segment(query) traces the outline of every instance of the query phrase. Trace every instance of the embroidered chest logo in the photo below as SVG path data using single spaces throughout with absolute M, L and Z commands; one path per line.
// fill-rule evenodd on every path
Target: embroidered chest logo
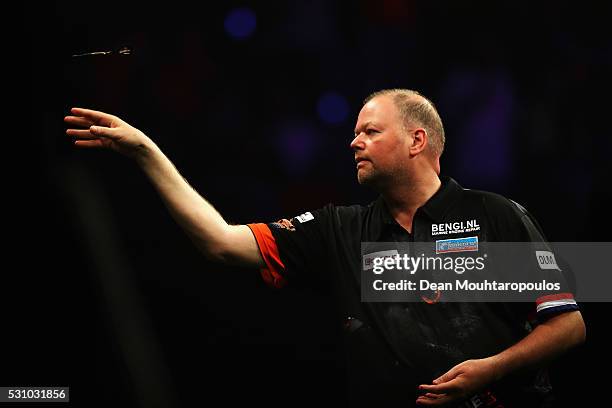
M 469 232 L 480 231 L 480 227 L 476 218 L 471 220 L 462 221 L 446 223 L 431 224 L 431 236 L 441 235 L 445 235 L 463 233 Z

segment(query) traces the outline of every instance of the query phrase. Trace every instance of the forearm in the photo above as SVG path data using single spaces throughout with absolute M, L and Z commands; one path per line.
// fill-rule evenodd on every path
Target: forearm
M 223 261 L 226 256 L 226 249 L 229 240 L 228 235 L 231 228 L 217 211 L 200 194 L 195 191 L 181 175 L 173 164 L 155 144 L 150 140 L 143 145 L 141 150 L 135 159 L 154 187 L 158 192 L 173 218 L 188 235 L 200 250 L 209 258 Z
M 552 318 L 536 327 L 531 333 L 519 342 L 498 354 L 490 357 L 465 361 L 455 366 L 439 377 L 433 380 L 433 384 L 421 384 L 418 389 L 426 394 L 418 397 L 416 401 L 418 405 L 433 406 L 439 406 L 464 399 L 483 389 L 491 383 L 498 381 L 507 375 L 544 364 L 570 348 L 584 341 L 585 335 L 585 327 L 579 310 L 562 314 Z
M 513 372 L 545 364 L 571 348 L 583 342 L 585 338 L 585 325 L 579 310 L 558 315 L 539 325 L 521 341 L 493 357 L 497 367 L 497 377 L 501 378 Z
M 82 148 L 105 148 L 114 150 L 135 160 L 142 169 L 158 192 L 172 216 L 207 257 L 219 261 L 251 267 L 263 267 L 264 262 L 255 239 L 247 225 L 229 226 L 216 210 L 188 184 L 171 162 L 161 151 L 154 142 L 142 132 L 116 116 L 93 110 L 73 107 L 70 112 L 76 116 L 66 116 L 63 121 L 77 128 L 67 128 L 66 133 L 75 139 L 75 146 Z

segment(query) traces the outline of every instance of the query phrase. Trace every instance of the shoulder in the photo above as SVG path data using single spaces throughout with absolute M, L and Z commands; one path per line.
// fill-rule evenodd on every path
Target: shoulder
M 524 206 L 517 202 L 500 194 L 488 191 L 464 189 L 464 197 L 468 200 L 472 200 L 480 202 L 491 224 L 496 231 L 499 238 L 506 241 L 540 240 L 539 236 L 543 238 L 543 232 L 539 224 L 535 218 Z
M 494 215 L 501 216 L 516 217 L 521 218 L 529 214 L 527 210 L 519 203 L 500 194 L 488 191 L 467 189 L 464 189 L 464 199 L 476 202 L 480 202 L 484 207 Z
M 336 217 L 343 218 L 348 218 L 357 217 L 363 214 L 371 206 L 357 205 L 338 205 L 331 203 L 329 203 L 321 207 L 313 210 L 307 211 L 293 218 L 301 217 L 306 219 L 314 217 L 327 218 L 332 218 Z
M 372 211 L 373 203 L 368 205 L 355 204 L 351 205 L 330 205 L 326 207 L 335 224 L 342 227 L 361 223 L 368 213 Z
M 329 224 L 342 225 L 349 224 L 354 221 L 361 219 L 371 206 L 355 205 L 350 205 L 346 206 L 340 205 L 336 205 L 332 203 L 328 203 L 322 207 L 304 212 L 291 218 L 289 222 L 295 225 L 305 224 L 314 225 L 312 224 L 320 225 Z

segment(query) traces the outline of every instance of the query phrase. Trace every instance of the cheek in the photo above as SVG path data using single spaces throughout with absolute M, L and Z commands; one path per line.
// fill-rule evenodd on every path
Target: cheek
M 386 151 L 382 156 L 385 165 L 390 168 L 400 168 L 404 167 L 408 159 L 407 154 L 404 149 L 402 145 L 398 145 L 393 148 Z
M 379 160 L 388 161 L 393 159 L 401 154 L 403 148 L 400 144 L 396 143 L 381 143 L 376 146 L 373 146 L 377 157 Z
M 371 151 L 380 156 L 387 156 L 392 153 L 400 147 L 398 144 L 390 140 L 384 140 L 380 139 L 371 143 L 370 148 Z

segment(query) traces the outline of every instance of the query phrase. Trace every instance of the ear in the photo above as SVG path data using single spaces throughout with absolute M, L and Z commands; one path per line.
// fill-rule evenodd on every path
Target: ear
M 418 155 L 424 151 L 428 144 L 428 136 L 426 130 L 423 128 L 417 128 L 412 130 L 410 135 L 412 138 L 412 144 L 410 147 L 410 154 L 414 156 Z

